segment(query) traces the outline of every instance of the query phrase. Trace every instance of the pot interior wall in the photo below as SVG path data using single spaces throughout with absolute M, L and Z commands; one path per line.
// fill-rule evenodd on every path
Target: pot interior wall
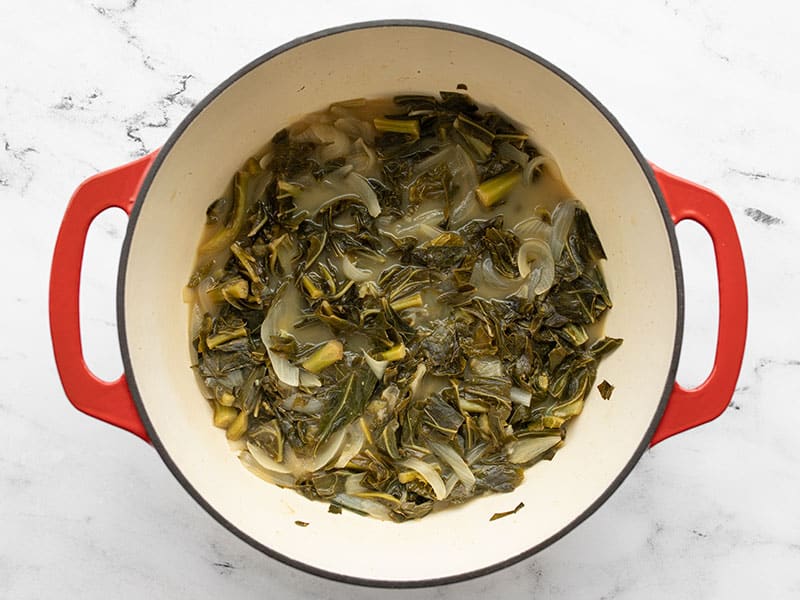
M 147 192 L 133 232 L 124 284 L 124 320 L 130 365 L 143 408 L 167 454 L 198 494 L 231 524 L 265 547 L 319 569 L 360 578 L 400 581 L 453 576 L 495 564 L 526 551 L 561 531 L 604 494 L 633 458 L 657 412 L 667 382 L 676 339 L 677 295 L 669 238 L 658 203 L 636 159 L 610 122 L 581 94 L 553 72 L 529 58 L 491 41 L 463 33 L 422 27 L 394 26 L 354 30 L 317 39 L 283 52 L 249 71 L 202 109 L 172 145 Z M 451 89 L 465 82 L 472 96 L 485 106 L 495 106 L 527 128 L 536 143 L 556 158 L 570 188 L 587 206 L 609 257 L 604 269 L 615 305 L 606 322 L 606 333 L 626 339 L 622 347 L 602 364 L 598 377 L 616 385 L 613 397 L 606 402 L 594 389 L 583 413 L 570 427 L 566 445 L 551 462 L 540 463 L 528 472 L 523 485 L 511 494 L 491 496 L 406 524 L 385 523 L 351 514 L 328 515 L 326 505 L 264 483 L 243 470 L 220 430 L 211 427 L 210 410 L 199 392 L 190 364 L 187 306 L 181 300 L 181 290 L 189 276 L 206 206 L 226 189 L 233 172 L 278 130 L 298 117 L 340 99 Z M 526 507 L 514 516 L 489 523 L 492 513 L 511 509 L 522 500 Z M 294 520 L 309 522 L 309 527 L 299 528 Z

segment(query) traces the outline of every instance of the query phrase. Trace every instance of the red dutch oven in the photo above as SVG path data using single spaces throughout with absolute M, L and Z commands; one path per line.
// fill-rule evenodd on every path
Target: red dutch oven
M 741 248 L 729 209 L 715 193 L 672 175 L 648 163 L 614 117 L 582 86 L 550 63 L 524 49 L 488 34 L 447 24 L 411 21 L 385 21 L 351 25 L 316 33 L 273 50 L 236 72 L 194 108 L 159 151 L 82 182 L 68 205 L 56 244 L 50 281 L 50 323 L 56 363 L 67 397 L 80 411 L 127 430 L 150 442 L 189 494 L 230 531 L 268 555 L 315 574 L 361 584 L 401 587 L 440 584 L 486 574 L 529 556 L 558 539 L 595 511 L 617 488 L 647 448 L 672 435 L 714 419 L 728 406 L 741 367 L 747 324 L 747 288 Z M 193 373 L 188 335 L 188 310 L 180 293 L 190 274 L 207 204 L 225 190 L 232 172 L 283 126 L 338 99 L 451 89 L 465 82 L 474 99 L 497 108 L 528 128 L 534 142 L 554 157 L 571 189 L 587 207 L 608 254 L 604 268 L 615 307 L 608 315 L 606 331 L 626 342 L 601 365 L 598 376 L 615 384 L 614 398 L 605 402 L 593 391 L 581 416 L 571 424 L 568 441 L 553 460 L 530 468 L 522 485 L 510 494 L 496 494 L 404 524 L 384 522 L 351 514 L 329 515 L 326 505 L 262 482 L 242 468 L 219 430 L 214 428 Z M 87 231 L 94 217 L 113 206 L 130 214 L 118 273 L 118 325 L 125 373 L 115 382 L 103 382 L 89 371 L 82 356 L 78 305 L 81 263 Z M 675 382 L 683 326 L 684 298 L 675 224 L 687 218 L 706 228 L 714 244 L 719 292 L 719 329 L 714 366 L 705 383 L 689 391 Z M 523 501 L 526 509 L 491 523 L 487 517 Z

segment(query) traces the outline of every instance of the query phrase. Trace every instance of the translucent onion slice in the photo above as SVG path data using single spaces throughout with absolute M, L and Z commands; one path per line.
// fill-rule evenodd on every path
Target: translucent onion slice
M 499 157 L 509 160 L 512 160 L 524 168 L 528 164 L 530 160 L 528 155 L 507 142 L 504 142 L 497 147 Z
M 555 261 L 559 260 L 567 241 L 567 237 L 571 229 L 574 218 L 576 208 L 578 204 L 575 200 L 561 201 L 552 212 L 552 230 L 550 242 L 552 256 Z
M 480 218 L 481 212 L 479 204 L 475 199 L 474 189 L 479 185 L 479 179 L 475 163 L 461 146 L 457 144 L 454 154 L 454 159 L 448 163 L 453 174 L 453 185 L 458 191 L 453 199 L 453 207 L 451 212 L 450 223 L 451 228 L 458 228 L 472 218 Z
M 354 170 L 362 174 L 370 174 L 377 163 L 376 155 L 373 149 L 366 145 L 362 139 L 358 138 L 353 145 L 353 151 L 347 158 L 348 163 L 353 165 Z
M 345 179 L 345 185 L 348 187 L 362 199 L 371 217 L 378 217 L 382 210 L 375 192 L 366 179 L 361 175 L 352 171 Z
M 322 382 L 320 378 L 316 375 L 305 370 L 301 370 L 299 377 L 299 386 L 306 388 L 317 388 L 322 386 Z
M 199 304 L 195 303 L 192 307 L 190 315 L 190 333 L 191 339 L 195 339 L 199 333 L 202 326 L 203 318 L 203 313 L 201 309 Z
M 305 414 L 317 415 L 321 414 L 323 407 L 323 403 L 317 396 L 294 393 L 282 400 L 281 405 L 286 409 Z M 303 376 L 306 372 L 301 372 L 300 378 L 302 383 Z
M 352 458 L 358 454 L 363 447 L 366 438 L 362 429 L 358 423 L 352 423 L 347 429 L 347 438 L 342 447 L 341 453 L 334 466 L 337 469 L 345 468 Z
M 512 387 L 510 393 L 510 399 L 513 403 L 529 407 L 532 399 L 532 394 L 521 388 L 517 387 Z
M 458 454 L 453 448 L 445 444 L 435 442 L 431 442 L 429 446 L 437 456 L 449 465 L 468 491 L 471 491 L 475 484 L 475 477 L 464 460 Z M 445 496 L 448 496 L 446 491 Z
M 266 169 L 269 165 L 272 160 L 273 156 L 272 151 L 265 153 L 263 157 L 259 160 L 259 165 L 261 169 Z
M 306 471 L 313 473 L 324 467 L 339 455 L 347 432 L 347 428 L 341 428 L 333 434 L 325 444 L 315 452 L 314 456 L 309 460 L 302 461 L 302 465 Z
M 376 377 L 379 381 L 382 380 L 384 374 L 389 362 L 385 360 L 381 361 L 375 359 L 369 356 L 369 354 L 365 351 L 363 351 L 365 361 Z
M 469 364 L 471 375 L 478 378 L 504 378 L 505 372 L 502 362 L 499 358 L 483 356 L 470 359 Z
M 414 457 L 410 457 L 397 464 L 417 472 L 430 486 L 435 494 L 437 500 L 443 500 L 447 497 L 447 493 L 444 481 L 432 465 Z
M 544 221 L 540 216 L 535 215 L 521 221 L 513 227 L 514 233 L 523 240 L 534 239 L 540 239 L 549 242 L 552 232 L 552 226 Z
M 282 463 L 276 461 L 262 448 L 250 441 L 247 441 L 247 450 L 255 461 L 263 468 L 275 473 L 291 473 L 294 467 L 286 461 Z
M 485 441 L 481 441 L 473 447 L 466 453 L 465 457 L 466 461 L 469 465 L 473 464 L 483 456 L 489 448 L 489 444 Z
M 553 175 L 562 181 L 562 175 L 560 169 L 555 161 L 548 156 L 540 155 L 528 161 L 523 170 L 522 181 L 526 184 L 531 184 L 535 171 L 540 167 L 545 165 L 551 167 Z
M 320 158 L 322 162 L 326 162 L 338 158 L 345 156 L 350 152 L 350 141 L 348 135 L 329 124 L 312 124 L 310 128 L 324 146 L 320 150 Z
M 216 305 L 209 296 L 209 291 L 216 283 L 213 277 L 208 276 L 201 280 L 196 289 L 197 293 L 196 292 L 198 304 L 203 314 L 207 313 L 214 315 L 219 311 Z
M 517 259 L 517 265 L 522 278 L 529 278 L 528 287 L 533 294 L 538 295 L 545 293 L 553 285 L 555 274 L 555 265 L 550 246 L 542 240 L 535 239 L 524 242 L 519 249 Z
M 266 469 L 260 465 L 248 451 L 242 451 L 239 455 L 240 462 L 252 473 L 262 479 L 270 483 L 283 487 L 294 487 L 296 482 L 295 478 L 290 474 L 277 472 Z
M 367 473 L 362 472 L 348 476 L 345 481 L 345 493 L 350 494 L 355 494 L 363 492 L 368 489 L 363 485 L 363 480 Z
M 460 480 L 455 473 L 450 473 L 444 479 L 447 496 L 448 498 L 457 484 Z
M 380 519 L 385 520 L 389 520 L 390 509 L 378 501 L 367 498 L 361 498 L 345 494 L 337 494 L 333 499 L 334 502 L 348 509 Z
M 342 270 L 345 276 L 349 279 L 358 282 L 362 282 L 375 279 L 374 273 L 370 270 L 357 267 L 350 259 L 347 255 L 344 255 L 342 259 Z
M 414 374 L 409 384 L 409 388 L 412 395 L 412 399 L 417 399 L 417 393 L 421 387 L 421 383 L 427 371 L 427 366 L 423 363 L 417 364 L 417 366 Z
M 275 373 L 279 380 L 285 384 L 296 388 L 300 382 L 300 369 L 296 366 L 291 364 L 288 359 L 270 349 L 271 338 L 280 334 L 281 329 L 280 325 L 284 322 L 291 322 L 289 311 L 290 307 L 299 305 L 299 298 L 292 298 L 292 291 L 296 294 L 296 290 L 290 285 L 284 285 L 279 291 L 272 303 L 262 324 L 260 332 L 262 341 L 267 349 L 269 359 Z
M 444 149 L 420 161 L 414 166 L 412 174 L 416 177 L 427 172 L 445 162 L 448 162 L 452 159 L 454 151 L 451 145 Z
M 374 126 L 371 122 L 365 121 L 352 117 L 341 117 L 334 122 L 334 127 L 343 132 L 354 139 L 361 139 L 368 144 L 372 144 L 374 140 L 375 134 Z
M 560 442 L 562 438 L 559 434 L 553 436 L 533 437 L 529 437 L 514 441 L 509 443 L 506 448 L 508 455 L 509 461 L 516 464 L 522 464 L 527 463 L 537 458 Z
M 470 283 L 475 286 L 477 290 L 477 294 L 489 298 L 505 298 L 517 291 L 526 281 L 522 278 L 507 278 L 497 273 L 492 264 L 491 258 L 487 256 L 473 270 Z

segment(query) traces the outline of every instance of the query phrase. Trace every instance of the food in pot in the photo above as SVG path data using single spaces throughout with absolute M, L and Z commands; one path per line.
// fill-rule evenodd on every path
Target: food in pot
M 564 442 L 568 420 L 580 414 L 602 358 L 622 341 L 600 335 L 600 320 L 612 303 L 598 262 L 606 256 L 586 209 L 568 191 L 554 162 L 539 151 L 520 128 L 499 112 L 481 110 L 465 92 L 441 92 L 439 97 L 412 95 L 337 103 L 278 132 L 260 155 L 249 159 L 234 176 L 231 193 L 212 203 L 187 292 L 192 306 L 191 339 L 204 392 L 213 408 L 213 424 L 225 430 L 245 466 L 262 479 L 329 503 L 334 512 L 344 508 L 379 518 L 404 521 L 488 492 L 509 492 L 521 483 L 525 467 L 552 457 Z

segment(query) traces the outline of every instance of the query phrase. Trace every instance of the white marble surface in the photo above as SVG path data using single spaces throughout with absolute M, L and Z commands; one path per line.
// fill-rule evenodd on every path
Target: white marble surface
M 390 4 L 349 0 L 298 3 L 130 0 L 4 2 L 0 15 L 0 189 L 3 291 L 0 327 L 0 598 L 208 597 L 339 598 L 528 598 L 800 598 L 800 401 L 800 357 L 797 320 L 799 207 L 800 11 L 795 3 L 668 0 L 613 3 L 495 1 L 474 6 L 414 0 Z M 378 592 L 317 579 L 264 557 L 217 525 L 180 487 L 151 448 L 134 437 L 76 412 L 65 399 L 52 360 L 47 321 L 47 285 L 52 246 L 67 199 L 80 180 L 158 147 L 194 103 L 231 72 L 258 55 L 301 34 L 350 21 L 389 17 L 429 18 L 481 28 L 534 50 L 575 76 L 616 115 L 647 156 L 661 166 L 714 189 L 728 202 L 740 233 L 749 271 L 751 308 L 748 348 L 737 391 L 728 411 L 714 423 L 669 440 L 649 451 L 612 499 L 574 532 L 534 557 L 501 572 L 469 582 L 414 592 Z M 111 378 L 120 372 L 113 303 L 115 267 L 126 221 L 119 213 L 103 216 L 91 241 L 82 297 L 88 359 L 100 375 Z M 680 234 L 687 279 L 688 326 L 679 379 L 697 384 L 709 366 L 716 311 L 708 241 L 696 228 L 684 227 Z

